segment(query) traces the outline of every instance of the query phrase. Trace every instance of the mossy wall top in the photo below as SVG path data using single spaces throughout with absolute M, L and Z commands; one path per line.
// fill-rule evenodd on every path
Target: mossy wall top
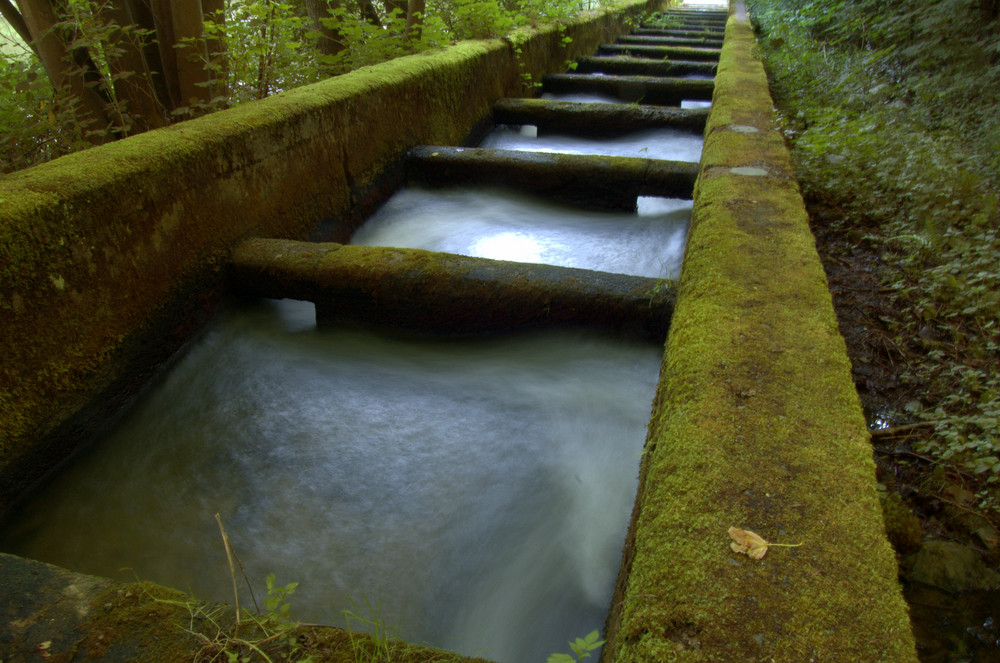
M 631 0 L 624 4 L 583 15 L 567 25 L 565 35 L 573 39 L 567 50 L 555 25 L 520 33 L 510 40 L 474 41 L 398 59 L 212 115 L 81 152 L 0 179 L 0 513 L 9 505 L 11 498 L 77 447 L 90 441 L 113 410 L 154 370 L 150 356 L 166 356 L 192 334 L 192 329 L 161 329 L 208 307 L 213 296 L 210 285 L 234 241 L 250 236 L 302 238 L 321 221 L 340 218 L 365 198 L 410 147 L 420 144 L 457 145 L 488 117 L 494 100 L 525 93 L 522 73 L 538 76 L 561 68 L 565 62 L 624 32 L 631 15 L 655 9 L 661 0 Z
M 798 663 L 809 661 L 916 661 L 916 655 L 893 552 L 884 535 L 868 435 L 824 275 L 782 135 L 776 130 L 764 69 L 753 54 L 754 40 L 747 19 L 737 11 L 730 16 L 718 71 L 684 263 L 642 467 L 641 484 L 609 626 L 604 661 L 764 661 Z M 769 540 L 801 547 L 772 549 L 758 560 L 731 549 L 730 526 L 752 530 Z

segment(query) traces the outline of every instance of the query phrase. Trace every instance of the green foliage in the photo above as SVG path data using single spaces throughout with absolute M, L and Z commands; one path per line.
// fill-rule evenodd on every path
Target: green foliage
M 374 606 L 363 595 L 363 608 L 357 604 L 353 598 L 348 597 L 352 607 L 342 611 L 350 637 L 352 652 L 357 663 L 379 663 L 391 661 L 393 652 L 398 644 L 395 635 L 395 627 L 385 625 L 381 612 L 380 593 Z M 370 637 L 360 634 L 365 631 Z
M 297 583 L 291 583 L 283 587 L 275 585 L 274 574 L 270 574 L 267 579 L 269 597 L 264 600 L 266 611 L 258 615 L 239 610 L 238 618 L 234 618 L 230 606 L 213 606 L 193 599 L 177 601 L 160 598 L 146 592 L 156 602 L 175 605 L 185 608 L 190 616 L 189 623 L 183 630 L 201 641 L 202 646 L 195 658 L 200 661 L 226 661 L 230 663 L 250 663 L 256 661 L 272 663 L 276 660 L 296 661 L 300 663 L 312 663 L 312 655 L 307 655 L 293 632 L 300 626 L 290 618 L 290 607 L 286 600 L 287 596 L 294 592 Z
M 108 127 L 87 126 L 78 110 L 80 101 L 66 89 L 55 89 L 38 59 L 25 45 L 15 44 L 8 50 L 0 51 L 0 172 L 12 172 L 89 146 L 88 134 L 93 132 L 126 136 L 133 132 L 134 118 L 125 101 L 119 98 L 116 86 L 134 72 L 116 72 L 111 63 L 119 57 L 126 42 L 143 38 L 137 28 L 124 29 L 100 19 L 100 12 L 106 4 L 79 0 L 65 0 L 59 18 L 51 30 L 63 34 L 71 51 L 85 52 L 98 69 L 87 84 L 103 98 L 114 123 Z M 81 65 L 75 64 L 71 73 L 79 72 Z
M 577 663 L 590 656 L 592 652 L 598 649 L 604 644 L 605 640 L 599 640 L 600 635 L 598 630 L 594 630 L 583 638 L 579 637 L 568 643 L 576 658 L 564 653 L 552 653 L 547 659 L 546 663 Z
M 62 112 L 55 102 L 52 87 L 40 64 L 36 59 L 0 52 L 0 148 L 0 168 L 5 172 L 10 172 L 42 162 L 68 152 L 72 144 L 60 139 L 63 127 Z
M 121 71 L 121 57 L 127 48 L 151 44 L 155 37 L 133 25 L 120 26 L 108 17 L 113 0 L 63 0 L 56 27 L 77 56 L 85 52 L 90 85 L 100 97 L 110 118 L 110 126 L 87 126 L 81 119 L 80 102 L 65 90 L 53 90 L 34 54 L 26 47 L 19 53 L 0 52 L 0 153 L 6 173 L 88 146 L 92 131 L 115 139 L 174 121 L 263 97 L 361 67 L 468 39 L 500 37 L 525 26 L 563 20 L 598 5 L 600 0 L 429 0 L 417 24 L 407 28 L 407 17 L 381 0 L 375 0 L 365 12 L 357 2 L 330 3 L 330 16 L 320 19 L 324 28 L 332 30 L 341 50 L 325 56 L 317 46 L 323 36 L 298 3 L 269 0 L 230 0 L 224 13 L 205 22 L 203 37 L 183 40 L 180 46 L 187 57 L 200 62 L 209 73 L 207 101 L 159 112 L 160 118 L 142 118 L 140 108 L 130 108 L 119 87 L 133 77 L 143 78 L 151 91 L 148 71 Z M 537 84 L 525 73 L 526 83 L 530 88 Z
M 203 41 L 206 47 L 208 68 L 216 74 L 216 79 L 209 84 L 228 90 L 228 97 L 216 100 L 215 105 L 232 105 L 247 101 L 264 98 L 272 94 L 317 81 L 321 76 L 320 55 L 313 43 L 316 34 L 307 18 L 299 15 L 293 4 L 281 2 L 261 2 L 254 0 L 233 0 L 224 14 L 205 21 Z
M 934 424 L 934 435 L 915 445 L 915 450 L 987 484 L 1000 482 L 1000 223 L 997 192 L 1000 187 L 1000 24 L 995 3 L 976 0 L 941 0 L 930 4 L 889 0 L 751 0 L 750 6 L 785 131 L 790 141 L 804 195 L 814 203 L 840 209 L 848 222 L 868 229 L 868 239 L 883 249 L 885 287 L 895 312 L 885 321 L 904 357 L 900 378 L 917 389 L 925 406 L 918 416 Z

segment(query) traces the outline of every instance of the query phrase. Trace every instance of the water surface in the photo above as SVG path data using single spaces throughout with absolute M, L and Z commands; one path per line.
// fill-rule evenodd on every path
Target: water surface
M 406 638 L 506 662 L 542 661 L 572 638 L 603 625 L 636 486 L 637 467 L 658 372 L 660 348 L 583 334 L 553 333 L 455 341 L 402 338 L 349 330 L 316 330 L 311 304 L 267 301 L 228 313 L 140 400 L 112 435 L 78 459 L 4 527 L 0 549 L 93 574 L 130 579 L 132 574 L 218 601 L 231 601 L 227 562 L 213 515 L 218 511 L 260 597 L 265 575 L 275 572 L 279 583 L 301 582 L 291 601 L 297 619 L 344 625 L 338 615 L 354 601 L 381 601 L 382 619 Z

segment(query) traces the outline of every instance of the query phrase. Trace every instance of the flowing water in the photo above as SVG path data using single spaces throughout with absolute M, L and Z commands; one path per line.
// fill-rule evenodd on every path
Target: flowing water
M 439 190 L 408 188 L 398 192 L 355 233 L 352 243 L 368 245 L 426 249 L 487 258 L 550 264 L 659 278 L 675 278 L 679 271 L 692 205 L 691 201 L 651 198 L 641 200 L 639 214 L 590 211 L 568 208 L 544 200 L 507 191 L 456 187 Z
M 539 137 L 533 127 L 504 127 L 496 128 L 483 142 L 482 147 L 527 151 L 578 154 L 597 154 L 613 156 L 639 157 L 694 162 L 699 162 L 703 145 L 702 135 L 675 129 L 657 129 L 634 132 L 617 139 L 613 142 L 554 134 L 547 134 Z
M 297 302 L 265 302 L 226 314 L 133 409 L 110 437 L 77 460 L 5 527 L 1 549 L 86 572 L 120 578 L 135 575 L 219 601 L 231 599 L 227 566 L 213 514 L 221 513 L 234 546 L 261 595 L 264 576 L 273 571 L 279 583 L 301 582 L 291 601 L 297 619 L 330 624 L 351 601 L 381 603 L 381 618 L 403 637 L 503 661 L 541 661 L 571 638 L 602 626 L 636 487 L 637 454 L 641 452 L 658 370 L 660 348 L 587 335 L 556 333 L 460 341 L 406 339 L 350 330 L 316 330 L 311 305 Z
M 108 437 L 77 458 L 3 526 L 0 549 L 86 572 L 119 578 L 138 576 L 218 601 L 231 601 L 228 566 L 213 516 L 218 512 L 260 598 L 264 577 L 273 571 L 279 584 L 301 583 L 290 601 L 296 619 L 343 625 L 342 611 L 367 601 L 402 638 L 512 663 L 539 661 L 604 623 L 636 487 L 638 465 L 658 374 L 662 348 L 585 333 L 553 332 L 465 339 L 416 338 L 349 329 L 317 329 L 311 303 L 265 300 L 229 309 L 148 389 Z M 355 237 L 359 243 L 405 246 L 662 277 L 677 276 L 691 202 L 644 198 L 638 215 L 579 211 L 504 191 L 407 189 L 397 193 Z M 576 149 L 572 141 L 546 145 L 533 140 L 533 148 Z

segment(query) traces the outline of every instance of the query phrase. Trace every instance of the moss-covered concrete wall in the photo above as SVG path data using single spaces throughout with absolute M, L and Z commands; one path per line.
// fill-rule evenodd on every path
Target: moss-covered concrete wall
M 825 279 L 785 145 L 775 125 L 765 72 L 753 52 L 753 35 L 745 16 L 735 6 L 729 19 L 706 136 L 684 264 L 641 471 L 641 483 L 609 625 L 604 660 L 625 663 L 645 661 L 916 661 L 915 650 L 892 550 L 883 531 L 869 438 Z M 731 526 L 751 530 L 767 540 L 799 547 L 773 547 L 759 560 L 732 549 Z
M 521 74 L 538 77 L 625 31 L 631 16 L 656 7 L 661 0 L 631 0 L 625 4 L 584 15 L 561 30 L 551 26 L 521 33 L 512 40 L 467 41 L 446 49 L 406 57 L 192 121 L 72 155 L 0 179 L 0 513 L 13 497 L 78 447 L 89 442 L 154 371 L 202 324 L 215 302 L 220 267 L 234 242 L 249 236 L 302 238 L 324 220 L 332 239 L 345 239 L 353 217 L 390 193 L 405 150 L 419 144 L 458 145 L 487 120 L 494 100 L 532 92 Z M 564 36 L 573 38 L 568 51 L 562 42 Z
M 376 639 L 364 633 L 346 631 L 340 628 L 284 623 L 272 615 L 252 617 L 244 611 L 237 626 L 235 610 L 231 606 L 205 603 L 185 594 L 146 582 L 122 583 L 69 571 L 36 561 L 0 553 L 0 575 L 4 580 L 5 600 L 0 602 L 0 660 L 10 663 L 26 661 L 101 661 L 105 663 L 176 663 L 186 661 L 312 661 L 316 663 L 355 663 L 359 661 L 380 661 L 387 663 L 489 663 L 481 658 L 464 657 L 454 653 L 394 640 Z

